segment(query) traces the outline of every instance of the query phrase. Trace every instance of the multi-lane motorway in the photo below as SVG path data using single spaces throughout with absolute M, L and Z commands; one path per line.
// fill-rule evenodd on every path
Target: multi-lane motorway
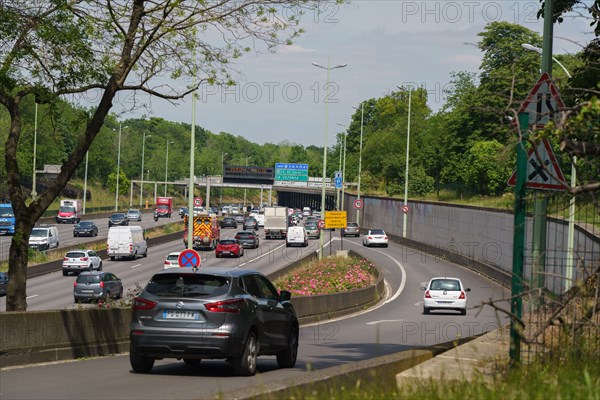
M 173 360 L 158 361 L 150 374 L 144 375 L 132 373 L 127 355 L 6 369 L 0 373 L 0 399 L 77 399 L 81 398 L 174 399 L 194 399 L 212 397 L 218 394 L 300 375 L 307 371 L 324 368 L 451 340 L 492 330 L 498 327 L 499 320 L 490 308 L 470 309 L 465 317 L 453 312 L 423 315 L 421 283 L 435 276 L 457 276 L 472 290 L 469 294 L 470 308 L 491 298 L 499 299 L 508 294 L 496 284 L 469 270 L 435 257 L 392 243 L 386 248 L 366 248 L 361 245 L 361 238 L 345 238 L 343 248 L 357 251 L 377 264 L 385 276 L 387 295 L 377 306 L 348 317 L 302 327 L 298 361 L 294 369 L 279 370 L 274 357 L 259 357 L 256 377 L 236 377 L 225 361 L 204 361 L 195 368 Z M 259 249 L 246 251 L 242 259 L 216 259 L 211 252 L 202 252 L 203 268 L 219 265 L 253 268 L 268 274 L 290 260 L 302 256 L 304 251 L 315 251 L 319 243 L 312 240 L 309 249 L 286 248 L 284 241 L 267 241 L 262 238 Z M 28 280 L 28 310 L 72 308 L 72 276 L 65 277 L 59 272 Z M 144 285 L 152 274 L 161 269 L 166 253 L 182 250 L 182 241 L 176 241 L 150 248 L 148 258 L 131 261 L 104 261 L 104 269 L 113 272 L 123 280 L 126 291 L 137 284 Z M 236 232 L 227 229 L 222 231 L 222 237 L 231 236 Z M 339 238 L 332 243 L 339 248 Z

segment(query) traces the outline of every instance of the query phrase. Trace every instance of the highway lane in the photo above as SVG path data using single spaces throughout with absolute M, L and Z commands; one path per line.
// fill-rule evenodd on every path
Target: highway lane
M 101 217 L 90 215 L 81 220 L 90 220 L 95 222 L 98 227 L 98 236 L 94 237 L 74 237 L 73 232 L 74 224 L 51 224 L 57 227 L 59 234 L 59 249 L 108 237 L 108 217 Z M 160 218 L 155 223 L 152 212 L 144 212 L 142 215 L 142 221 L 130 221 L 130 225 L 138 225 L 145 229 L 162 225 L 173 222 L 181 221 L 179 215 L 175 213 L 169 218 Z M 8 259 L 8 254 L 13 236 L 4 235 L 0 235 L 0 260 L 4 260 Z
M 85 397 L 94 399 L 106 396 L 107 384 L 112 398 L 125 399 L 186 399 L 211 398 L 216 394 L 280 380 L 314 370 L 450 340 L 494 329 L 498 323 L 492 309 L 469 310 L 465 317 L 453 312 L 422 315 L 422 292 L 419 288 L 420 284 L 434 276 L 457 276 L 473 290 L 469 293 L 469 305 L 473 306 L 490 298 L 500 298 L 509 295 L 504 289 L 473 272 L 456 265 L 393 243 L 386 249 L 362 247 L 358 239 L 344 239 L 344 248 L 351 248 L 368 257 L 379 266 L 384 274 L 388 291 L 386 297 L 377 306 L 348 317 L 302 327 L 298 363 L 294 369 L 279 370 L 274 357 L 259 357 L 258 374 L 254 377 L 235 377 L 226 363 L 218 360 L 204 361 L 195 368 L 173 360 L 158 361 L 150 375 L 132 374 L 127 355 L 2 370 L 0 377 L 1 398 L 54 399 L 74 399 L 82 397 L 81 387 L 85 385 Z M 280 241 L 281 247 L 274 247 L 259 259 L 247 258 L 248 266 L 266 272 L 281 263 L 281 257 L 292 257 Z M 134 263 L 124 263 L 115 267 L 139 271 L 159 267 L 155 259 L 153 266 L 131 268 Z M 228 265 L 236 265 L 237 260 L 223 260 Z M 218 260 L 206 257 L 209 266 Z M 311 248 L 319 247 L 317 241 L 311 241 Z M 278 242 L 266 242 L 273 247 Z M 27 383 L 35 380 L 35 387 Z M 334 246 L 339 248 L 339 243 L 334 241 Z M 158 249 L 150 254 L 159 253 Z

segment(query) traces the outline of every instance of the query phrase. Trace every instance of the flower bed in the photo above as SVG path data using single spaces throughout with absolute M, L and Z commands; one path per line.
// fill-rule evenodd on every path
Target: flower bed
M 375 283 L 377 275 L 377 271 L 374 265 L 368 260 L 352 257 L 330 257 L 319 261 L 315 261 L 296 270 L 292 273 L 275 281 L 275 286 L 281 289 L 290 291 L 293 295 L 300 296 L 310 296 L 326 294 L 330 294 L 363 288 Z

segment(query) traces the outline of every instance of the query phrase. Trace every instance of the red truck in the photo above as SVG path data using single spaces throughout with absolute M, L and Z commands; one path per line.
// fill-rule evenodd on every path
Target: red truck
M 154 212 L 154 216 L 155 222 L 160 217 L 165 217 L 170 218 L 173 210 L 173 197 L 157 197 L 156 203 L 156 207 Z

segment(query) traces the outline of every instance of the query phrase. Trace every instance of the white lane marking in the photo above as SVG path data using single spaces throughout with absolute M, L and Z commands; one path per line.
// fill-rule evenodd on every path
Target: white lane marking
M 134 265 L 130 267 L 131 269 L 136 268 L 142 265 L 143 264 L 137 264 L 135 265 Z
M 422 301 L 418 301 L 420 302 L 417 302 L 413 305 L 418 306 L 422 306 L 424 302 Z
M 27 296 L 26 299 L 27 300 L 40 296 L 36 294 L 37 295 Z
M 403 322 L 406 320 L 402 319 L 398 319 L 396 320 L 383 320 L 367 322 L 366 324 L 369 325 L 376 325 L 382 323 L 390 323 Z

